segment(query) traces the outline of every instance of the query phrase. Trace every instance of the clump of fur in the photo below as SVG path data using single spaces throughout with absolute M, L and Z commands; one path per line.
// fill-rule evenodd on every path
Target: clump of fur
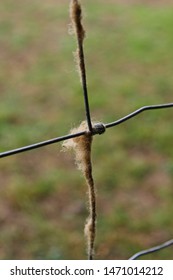
M 89 216 L 86 223 L 85 228 L 85 234 L 87 239 L 88 245 L 88 256 L 90 260 L 92 260 L 94 255 L 94 248 L 96 229 L 96 194 L 92 172 L 91 152 L 92 140 L 93 138 L 90 132 L 87 132 L 88 127 L 86 122 L 84 120 L 79 127 L 72 130 L 71 133 L 77 133 L 82 131 L 86 131 L 86 134 L 79 137 L 64 141 L 63 146 L 64 147 L 68 149 L 73 149 L 75 153 L 76 163 L 78 167 L 82 172 L 86 180 L 88 186 L 89 202 Z
M 81 6 L 78 0 L 72 0 L 70 6 L 70 15 L 72 23 L 72 29 L 75 33 L 76 32 L 78 40 L 82 43 L 85 37 L 85 31 L 82 24 L 82 11 Z
M 85 36 L 85 32 L 84 28 L 82 24 L 82 9 L 80 4 L 78 0 L 71 0 L 70 7 L 70 12 L 71 24 L 70 33 L 74 33 L 76 34 L 78 46 L 77 49 L 74 53 L 74 58 L 76 65 L 76 67 L 80 77 L 81 83 L 86 86 L 86 74 L 84 56 L 83 47 L 83 43 Z

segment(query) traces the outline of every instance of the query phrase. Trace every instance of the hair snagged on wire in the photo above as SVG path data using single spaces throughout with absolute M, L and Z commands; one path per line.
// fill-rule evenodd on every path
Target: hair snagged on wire
M 73 149 L 75 153 L 75 157 L 77 166 L 84 176 L 88 186 L 89 209 L 89 216 L 86 222 L 85 226 L 85 230 L 84 230 L 88 245 L 88 257 L 91 261 L 92 260 L 94 256 L 94 249 L 96 230 L 96 194 L 94 181 L 92 173 L 91 150 L 92 142 L 93 138 L 92 134 L 88 131 L 83 135 L 77 138 L 70 139 L 63 142 L 63 147 L 67 149 Z M 84 122 L 82 122 L 78 128 L 71 129 L 71 133 L 77 133 L 82 130 L 87 130 L 87 124 L 85 120 Z

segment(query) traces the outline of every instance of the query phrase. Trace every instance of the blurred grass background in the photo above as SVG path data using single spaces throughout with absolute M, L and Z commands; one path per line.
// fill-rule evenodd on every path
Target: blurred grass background
M 75 66 L 72 53 L 76 48 L 75 38 L 68 35 L 69 13 L 69 1 L 51 0 L 16 0 L 1 0 L 0 5 L 0 150 L 4 151 L 66 134 L 73 127 L 81 122 L 85 117 L 82 92 Z M 93 169 L 97 187 L 98 203 L 97 242 L 96 259 L 126 259 L 138 251 L 159 244 L 173 237 L 173 151 L 172 147 L 173 131 L 172 127 L 173 109 L 145 113 L 122 125 L 108 130 L 104 136 L 95 136 L 93 147 Z M 106 123 L 117 119 L 144 105 L 172 102 L 173 84 L 173 7 L 170 1 L 141 1 L 81 0 L 84 10 L 87 35 L 85 47 L 92 118 Z M 86 259 L 83 231 L 85 220 L 88 214 L 86 209 L 87 191 L 84 180 L 75 166 L 72 155 L 62 153 L 60 143 L 55 145 L 0 160 L 0 259 Z M 148 259 L 172 259 L 173 253 L 171 248 L 149 256 Z

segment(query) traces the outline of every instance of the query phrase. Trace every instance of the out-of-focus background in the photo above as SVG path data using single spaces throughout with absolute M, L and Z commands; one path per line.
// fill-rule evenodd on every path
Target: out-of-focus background
M 65 0 L 0 0 L 0 152 L 66 134 L 73 127 L 79 124 L 85 117 L 82 92 L 72 53 L 76 48 L 75 38 L 68 35 L 69 13 L 69 1 Z M 103 136 L 95 136 L 93 146 L 93 170 L 97 188 L 98 208 L 96 259 L 126 259 L 138 251 L 163 242 L 173 237 L 173 147 L 173 129 L 172 125 L 173 109 L 169 109 L 144 113 L 122 125 L 108 130 Z M 85 43 L 85 50 L 92 117 L 105 123 L 113 121 L 144 105 L 173 102 L 173 8 L 172 1 L 149 1 L 83 0 L 84 20 L 87 36 Z M 84 224 L 87 216 L 87 190 L 84 180 L 75 166 L 73 156 L 62 152 L 61 144 L 56 144 L 51 146 L 0 160 L 0 259 L 86 259 L 85 241 L 83 233 Z M 171 248 L 145 258 L 152 259 L 172 259 L 173 252 Z

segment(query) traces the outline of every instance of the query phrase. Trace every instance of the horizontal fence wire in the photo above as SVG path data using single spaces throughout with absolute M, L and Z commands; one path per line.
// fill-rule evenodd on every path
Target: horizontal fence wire
M 2 158 L 25 152 L 31 150 L 40 148 L 46 146 L 54 144 L 65 140 L 74 138 L 79 137 L 89 132 L 87 131 L 81 131 L 81 132 L 74 134 L 70 134 L 51 139 L 37 143 L 26 146 L 19 148 L 3 152 L 0 153 L 0 158 Z M 173 107 L 173 103 L 168 103 L 166 104 L 150 105 L 142 107 L 135 111 L 129 114 L 124 117 L 119 119 L 116 121 L 110 123 L 104 124 L 102 125 L 106 128 L 110 128 L 119 125 L 140 114 L 145 111 L 152 110 L 169 108 Z M 97 131 L 93 126 L 93 129 L 91 133 L 94 135 L 97 134 L 102 134 L 100 133 L 99 132 L 99 128 Z
M 114 122 L 110 123 L 104 126 L 107 128 L 109 128 L 120 124 L 132 118 L 145 111 L 151 110 L 162 109 L 169 108 L 173 107 L 173 103 L 166 103 L 168 104 L 164 104 L 152 105 L 144 106 L 140 108 L 128 115 Z
M 171 240 L 170 240 L 162 244 L 151 248 L 146 250 L 141 251 L 135 254 L 130 258 L 128 259 L 131 260 L 135 260 L 145 255 L 152 254 L 150 253 L 155 253 L 159 251 L 169 247 L 172 246 L 173 246 L 173 239 Z
M 37 149 L 46 146 L 54 144 L 58 142 L 59 142 L 70 139 L 75 138 L 81 136 L 85 134 L 85 131 L 80 132 L 75 134 L 70 134 L 63 136 L 55 138 L 40 142 L 26 146 L 19 148 L 15 149 L 0 153 L 0 158 L 6 157 L 21 153 L 35 149 Z

